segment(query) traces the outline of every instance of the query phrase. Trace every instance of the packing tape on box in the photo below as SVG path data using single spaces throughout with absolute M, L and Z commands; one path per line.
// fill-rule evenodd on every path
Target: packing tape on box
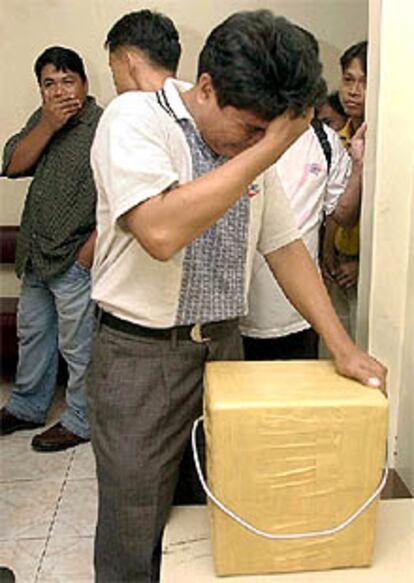
M 193 457 L 199 480 L 206 495 L 215 505 L 238 524 L 254 534 L 267 539 L 274 540 L 288 540 L 301 539 L 334 535 L 345 529 L 351 524 L 378 498 L 385 486 L 389 474 L 388 448 L 382 477 L 380 483 L 374 491 L 358 508 L 355 512 L 337 526 L 328 529 L 298 533 L 274 534 L 258 529 L 253 525 L 246 521 L 226 506 L 212 493 L 207 484 L 203 473 L 199 459 L 196 440 L 198 427 L 203 420 L 203 416 L 201 416 L 194 421 L 191 438 Z

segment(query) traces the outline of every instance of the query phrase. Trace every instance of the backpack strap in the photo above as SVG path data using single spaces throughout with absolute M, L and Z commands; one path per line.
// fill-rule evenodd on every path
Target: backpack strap
M 311 125 L 318 139 L 327 163 L 328 175 L 331 167 L 332 155 L 332 148 L 325 130 L 324 125 L 320 119 L 316 117 L 314 117 L 311 122 Z

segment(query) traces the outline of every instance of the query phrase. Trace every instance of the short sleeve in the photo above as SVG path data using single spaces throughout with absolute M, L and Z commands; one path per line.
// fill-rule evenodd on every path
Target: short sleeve
M 24 137 L 36 126 L 40 119 L 41 115 L 41 107 L 30 116 L 30 117 L 23 129 L 18 133 L 9 138 L 4 147 L 3 153 L 2 168 L 2 174 L 4 175 L 7 168 L 10 163 L 13 153 L 19 141 Z M 36 169 L 36 165 L 27 170 L 15 176 L 16 178 L 18 177 L 33 176 Z
M 264 173 L 264 205 L 262 223 L 257 246 L 258 251 L 265 255 L 282 247 L 301 237 L 295 223 L 293 213 L 283 188 L 275 166 L 275 164 Z
M 178 174 L 171 155 L 169 136 L 166 126 L 176 122 L 165 119 L 166 114 L 156 102 L 152 102 L 149 94 L 131 92 L 115 99 L 103 115 L 98 126 L 92 149 L 92 166 L 95 179 L 107 194 L 111 217 L 113 223 L 133 207 L 154 196 L 159 194 L 178 182 Z

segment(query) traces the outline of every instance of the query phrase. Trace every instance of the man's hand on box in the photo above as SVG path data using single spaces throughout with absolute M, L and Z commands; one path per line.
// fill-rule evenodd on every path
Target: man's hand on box
M 387 369 L 378 361 L 366 353 L 362 352 L 355 345 L 354 348 L 344 355 L 335 358 L 335 362 L 336 370 L 342 375 L 356 380 L 368 386 L 380 389 L 386 396 L 386 381 Z

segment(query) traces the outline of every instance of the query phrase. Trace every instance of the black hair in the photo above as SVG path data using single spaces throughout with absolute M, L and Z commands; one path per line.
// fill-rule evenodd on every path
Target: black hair
M 319 57 L 319 44 L 317 40 L 313 34 L 311 32 L 304 28 L 300 26 L 295 24 L 295 28 L 301 33 L 303 34 L 318 57 Z
M 163 14 L 146 9 L 129 13 L 115 23 L 108 33 L 104 46 L 111 52 L 122 46 L 130 46 L 143 51 L 145 55 L 152 64 L 167 69 L 175 74 L 181 53 L 181 47 L 179 39 L 179 34 L 172 20 Z
M 358 60 L 365 75 L 367 75 L 367 55 L 368 45 L 367 41 L 362 41 L 346 49 L 340 58 L 340 64 L 343 72 L 347 69 L 350 64 L 352 60 L 357 59 Z
M 307 107 L 319 103 L 326 90 L 326 85 L 321 76 L 322 66 L 318 57 L 318 45 L 316 39 L 308 32 L 291 23 L 283 17 L 276 17 L 270 10 L 258 10 L 235 13 L 214 29 L 208 37 L 199 58 L 198 77 L 205 72 L 210 75 L 219 106 L 223 107 L 228 105 L 253 112 L 264 120 L 270 120 L 288 110 L 294 115 L 299 115 L 305 111 Z
M 334 111 L 345 118 L 347 118 L 348 117 L 344 109 L 340 100 L 339 94 L 338 90 L 334 92 L 330 93 L 327 97 L 326 101 L 331 107 Z
M 39 84 L 41 80 L 41 73 L 44 67 L 49 64 L 53 65 L 58 71 L 70 71 L 78 74 L 84 83 L 87 79 L 82 59 L 74 50 L 59 46 L 54 46 L 46 49 L 36 60 L 34 67 L 35 74 Z

